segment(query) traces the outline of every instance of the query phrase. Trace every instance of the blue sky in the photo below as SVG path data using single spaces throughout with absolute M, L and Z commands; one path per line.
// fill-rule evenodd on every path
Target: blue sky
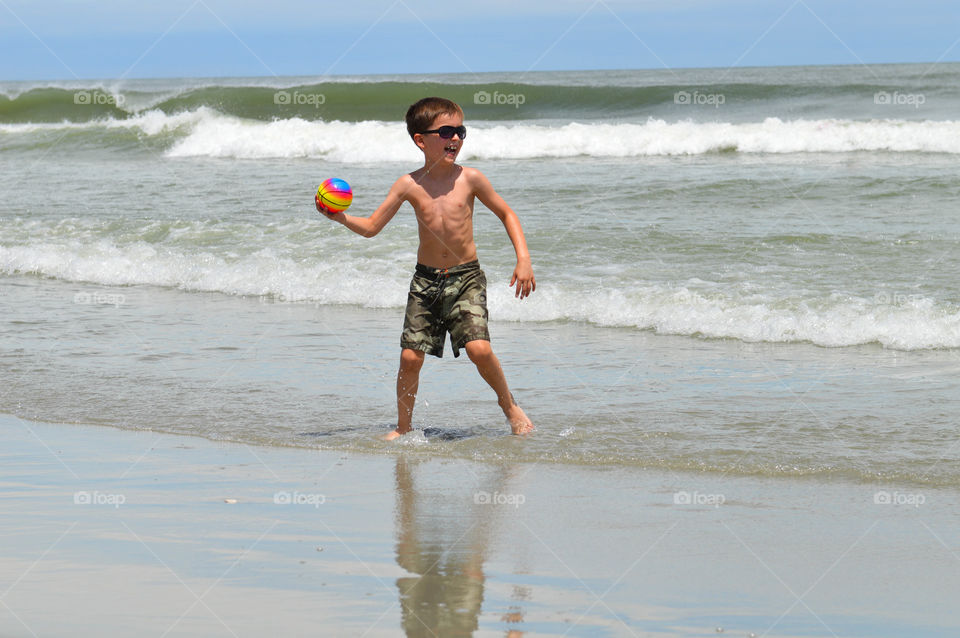
M 571 69 L 627 69 L 960 61 L 960 2 L 950 1 L 739 0 L 716 2 L 697 0 L 525 0 L 458 3 L 433 0 L 366 0 L 358 2 L 318 2 L 219 0 L 170 0 L 142 3 L 125 0 L 0 0 L 0 80 L 99 78 L 267 76 L 516 71 Z

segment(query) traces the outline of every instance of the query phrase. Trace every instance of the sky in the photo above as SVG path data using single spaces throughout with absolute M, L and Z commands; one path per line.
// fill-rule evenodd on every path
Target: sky
M 0 81 L 187 77 L 312 76 L 374 74 L 477 73 L 495 71 L 680 68 L 948 62 L 960 60 L 960 2 L 935 0 L 896 1 L 830 0 L 491 0 L 468 3 L 433 0 L 360 0 L 348 2 L 273 0 L 269 2 L 240 0 L 168 0 L 138 3 L 131 0 L 0 0 Z

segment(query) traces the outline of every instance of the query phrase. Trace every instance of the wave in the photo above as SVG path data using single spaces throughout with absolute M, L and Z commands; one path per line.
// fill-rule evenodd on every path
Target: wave
M 0 123 L 88 121 L 109 117 L 123 117 L 154 109 L 169 114 L 208 107 L 230 116 L 262 121 L 297 118 L 314 120 L 358 122 L 368 120 L 401 121 L 408 106 L 425 95 L 443 95 L 460 103 L 473 120 L 562 119 L 591 119 L 637 115 L 662 105 L 674 103 L 675 96 L 683 87 L 658 86 L 648 87 L 601 87 L 557 86 L 499 82 L 487 83 L 460 83 L 369 81 L 365 82 L 332 82 L 290 85 L 282 82 L 261 86 L 189 85 L 143 90 L 97 84 L 66 87 L 39 87 L 0 93 Z
M 383 253 L 370 252 L 365 244 L 346 245 L 324 233 L 320 221 L 300 220 L 266 225 L 250 222 L 195 221 L 191 222 L 128 221 L 121 224 L 76 218 L 48 226 L 35 220 L 15 220 L 4 232 L 7 244 L 0 246 L 0 273 L 7 275 L 34 275 L 101 286 L 153 285 L 189 291 L 270 298 L 279 302 L 394 308 L 403 308 L 413 256 L 398 240 Z M 493 283 L 500 274 L 504 285 L 491 284 L 489 300 L 492 315 L 500 320 L 528 322 L 575 321 L 602 326 L 636 328 L 662 334 L 776 343 L 805 342 L 831 348 L 875 343 L 898 350 L 960 348 L 960 306 L 922 295 L 904 296 L 880 292 L 874 296 L 779 289 L 758 281 L 742 286 L 712 286 L 700 281 L 676 282 L 624 281 L 598 289 L 583 279 L 565 279 L 559 271 L 528 301 L 518 305 L 506 284 L 510 266 L 487 261 L 488 274 Z
M 132 116 L 151 109 L 171 114 L 207 107 L 234 117 L 264 121 L 291 119 L 358 122 L 368 120 L 401 121 L 408 106 L 425 95 L 444 95 L 463 105 L 471 121 L 538 120 L 594 121 L 621 118 L 688 116 L 692 110 L 713 118 L 721 106 L 724 112 L 764 112 L 782 115 L 772 110 L 827 113 L 840 107 L 873 114 L 889 112 L 890 108 L 906 107 L 899 112 L 916 114 L 919 100 L 928 112 L 939 104 L 948 114 L 955 99 L 945 87 L 952 84 L 916 75 L 894 74 L 882 81 L 866 82 L 835 70 L 810 75 L 796 69 L 733 81 L 721 81 L 725 74 L 627 72 L 496 74 L 411 77 L 338 78 L 325 81 L 308 78 L 269 78 L 108 82 L 0 83 L 0 123 L 83 121 Z
M 759 154 L 875 152 L 960 154 L 960 121 L 853 120 L 835 119 L 816 120 L 768 118 L 750 123 L 676 121 L 651 118 L 642 123 L 484 124 L 470 127 L 470 135 L 460 155 L 461 160 L 560 158 L 584 157 L 619 158 L 736 153 Z M 99 144 L 110 144 L 110 134 L 118 146 L 128 144 L 132 136 L 145 143 L 157 142 L 169 158 L 194 157 L 253 159 L 278 158 L 321 158 L 340 163 L 395 162 L 418 162 L 421 158 L 401 123 L 377 121 L 312 121 L 297 117 L 266 122 L 225 115 L 206 107 L 170 115 L 156 109 L 126 118 L 110 118 L 80 122 L 0 124 L 0 147 L 57 145 L 62 148 L 72 142 L 83 148 L 94 136 Z M 75 134 L 65 140 L 63 133 Z

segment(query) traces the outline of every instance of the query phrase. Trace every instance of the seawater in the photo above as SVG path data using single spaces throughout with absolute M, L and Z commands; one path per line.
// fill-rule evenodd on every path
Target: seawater
M 407 207 L 373 241 L 350 234 L 312 211 L 312 192 L 324 177 L 345 177 L 356 191 L 352 213 L 372 213 L 393 181 L 420 161 L 401 121 L 407 105 L 425 94 L 446 94 L 463 103 L 470 133 L 460 160 L 483 170 L 521 218 L 534 259 L 538 290 L 520 303 L 507 287 L 514 254 L 501 224 L 478 203 L 476 221 L 479 256 L 488 274 L 495 343 L 517 394 L 542 427 L 535 440 L 521 444 L 502 435 L 503 421 L 469 363 L 445 361 L 429 366 L 415 421 L 423 432 L 405 445 L 431 454 L 785 475 L 823 474 L 955 484 L 960 478 L 955 446 L 956 374 L 960 367 L 960 300 L 955 155 L 960 152 L 957 100 L 946 88 L 960 78 L 958 65 L 696 71 L 543 73 L 465 76 L 32 83 L 0 83 L 0 160 L 6 180 L 0 215 L 0 268 L 4 290 L 3 354 L 9 377 L 0 410 L 36 419 L 149 428 L 250 442 L 390 452 L 371 437 L 390 422 L 400 316 L 416 252 L 416 223 Z

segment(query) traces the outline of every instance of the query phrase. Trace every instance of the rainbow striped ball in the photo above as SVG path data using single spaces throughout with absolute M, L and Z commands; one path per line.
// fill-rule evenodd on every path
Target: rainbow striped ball
M 317 194 L 322 204 L 326 207 L 329 212 L 334 213 L 342 212 L 348 208 L 352 202 L 353 196 L 351 187 L 345 180 L 337 178 L 331 178 L 324 181 L 318 188 Z

